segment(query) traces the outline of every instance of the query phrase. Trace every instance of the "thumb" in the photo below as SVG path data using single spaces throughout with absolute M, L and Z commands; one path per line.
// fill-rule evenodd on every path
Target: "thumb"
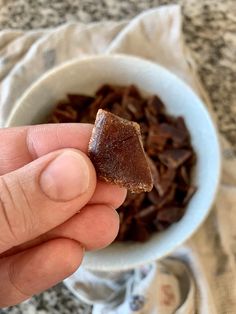
M 61 224 L 67 220 L 80 210 L 90 199 L 94 192 L 96 184 L 96 175 L 92 163 L 86 155 L 78 150 L 64 149 L 64 150 L 53 152 L 38 159 L 17 170 L 0 177 L 0 253 L 4 252 L 12 247 L 32 239 L 44 233 Z

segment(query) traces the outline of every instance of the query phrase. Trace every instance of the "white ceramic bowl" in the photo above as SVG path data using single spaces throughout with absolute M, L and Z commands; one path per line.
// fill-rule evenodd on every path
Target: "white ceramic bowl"
M 192 138 L 192 143 L 197 155 L 197 163 L 194 178 L 194 183 L 199 188 L 189 203 L 184 217 L 178 222 L 165 231 L 152 236 L 150 240 L 144 243 L 115 243 L 102 250 L 86 254 L 83 264 L 87 269 L 107 271 L 128 269 L 144 263 L 158 259 L 169 253 L 186 240 L 194 233 L 204 220 L 209 212 L 215 197 L 220 177 L 220 151 L 216 131 L 208 112 L 202 102 L 186 84 L 162 67 L 138 58 L 119 55 L 106 55 L 71 61 L 47 73 L 27 90 L 15 106 L 5 126 L 15 126 L 39 123 L 43 121 L 58 100 L 62 98 L 68 93 L 83 93 L 93 95 L 97 88 L 104 83 L 123 85 L 134 84 L 142 90 L 150 94 L 158 94 L 165 104 L 169 112 L 176 116 L 180 115 L 184 117 Z

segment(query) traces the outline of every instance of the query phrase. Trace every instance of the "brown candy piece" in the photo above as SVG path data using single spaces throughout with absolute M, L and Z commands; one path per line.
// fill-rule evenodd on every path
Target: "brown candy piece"
M 104 110 L 100 109 L 97 114 L 94 127 L 89 145 L 89 155 L 95 167 L 99 179 L 119 185 L 120 187 L 124 187 L 134 193 L 139 193 L 145 191 L 151 191 L 153 185 L 151 172 L 145 154 L 142 144 L 141 139 L 140 127 L 137 123 L 126 120 Z

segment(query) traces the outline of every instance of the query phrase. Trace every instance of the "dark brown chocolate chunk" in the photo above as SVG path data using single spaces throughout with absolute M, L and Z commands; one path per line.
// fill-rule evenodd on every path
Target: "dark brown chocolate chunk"
M 164 106 L 161 100 L 155 95 L 150 97 L 149 97 L 146 103 L 145 110 L 144 109 L 146 119 L 148 124 L 150 127 L 151 128 L 159 125 L 159 115 L 164 113 Z
M 163 150 L 166 144 L 168 138 L 160 133 L 159 132 L 158 127 L 151 127 L 148 134 L 147 139 L 147 152 L 150 157 L 152 157 L 157 156 L 159 152 Z
M 125 217 L 124 213 L 122 212 L 119 213 L 120 219 L 120 227 L 119 232 L 116 240 L 123 241 L 127 240 L 127 238 L 129 239 L 128 233 L 130 229 L 130 226 L 132 222 L 132 216 L 130 215 Z
M 134 85 L 124 87 L 105 84 L 98 89 L 94 97 L 77 94 L 69 94 L 66 99 L 58 103 L 50 119 L 51 123 L 72 122 L 94 123 L 97 112 L 101 108 L 117 115 L 122 118 L 139 123 L 144 146 L 149 158 L 149 164 L 153 178 L 154 184 L 152 191 L 135 194 L 128 192 L 125 202 L 118 210 L 120 217 L 120 229 L 117 240 L 122 241 L 146 241 L 153 233 L 164 230 L 181 218 L 189 201 L 197 189 L 191 183 L 193 167 L 196 163 L 196 155 L 192 147 L 190 135 L 183 117 L 174 117 L 167 113 L 163 101 L 156 95 L 145 98 Z M 125 133 L 116 141 L 112 143 L 113 153 L 117 155 L 112 157 L 108 154 L 103 155 L 103 162 L 110 163 L 115 170 L 114 162 L 116 162 L 120 153 L 125 151 L 125 163 L 120 158 L 119 163 L 128 167 L 120 169 L 134 169 L 133 164 L 130 168 L 130 158 L 133 154 L 131 139 Z M 105 151 L 110 151 L 111 145 L 103 139 Z M 112 137 L 117 134 L 113 128 L 106 134 Z M 95 151 L 103 152 L 97 146 Z M 140 133 L 138 139 L 140 140 Z
M 89 96 L 85 95 L 72 94 L 68 94 L 67 96 L 71 105 L 79 110 L 84 110 L 84 107 L 88 106 L 94 101 L 94 97 Z
M 149 224 L 152 220 L 153 222 L 155 218 L 156 218 L 158 209 L 157 206 L 153 205 L 151 205 L 147 207 L 143 209 L 142 209 L 137 213 L 134 215 L 134 219 L 135 218 L 143 223 Z
M 123 102 L 123 106 L 125 106 L 126 107 L 128 112 L 131 114 L 133 120 L 134 118 L 137 122 L 138 121 L 142 118 L 143 114 L 143 101 L 139 99 L 136 99 L 132 97 L 127 97 L 124 102 L 124 99 Z
M 158 205 L 160 204 L 160 196 L 157 191 L 158 190 L 154 189 L 152 191 L 147 194 L 147 197 L 151 204 Z
M 160 98 L 155 95 L 154 95 L 150 97 L 149 97 L 147 101 L 147 107 L 149 108 L 149 112 L 153 115 L 158 117 L 158 115 L 163 114 L 165 111 L 165 107 L 163 103 Z
M 103 97 L 109 94 L 109 93 L 113 93 L 114 92 L 114 88 L 110 85 L 109 84 L 105 84 L 101 86 L 96 92 L 96 96 L 101 96 Z
M 188 130 L 184 120 L 183 117 L 177 117 L 175 123 L 176 128 L 180 130 L 185 134 L 185 138 L 189 138 L 188 139 L 190 138 Z
M 132 121 L 133 117 L 132 113 L 128 110 L 124 110 L 124 109 L 121 105 L 120 103 L 114 103 L 112 107 L 112 113 L 113 113 L 124 119 Z
M 99 108 L 104 109 L 112 108 L 110 107 L 115 103 L 119 103 L 121 100 L 122 96 L 121 94 L 117 92 L 112 92 L 114 93 L 111 93 L 104 97 L 101 103 L 101 107 Z
M 116 184 L 129 190 L 135 193 L 139 193 L 143 191 L 150 191 L 153 186 L 151 172 L 142 146 L 140 129 L 137 123 L 128 121 L 113 114 L 100 109 L 97 114 L 94 127 L 89 145 L 89 155 L 95 167 L 99 179 Z
M 173 168 L 177 168 L 185 162 L 192 154 L 193 153 L 189 150 L 183 149 L 173 149 L 169 150 L 166 150 L 161 153 L 158 154 L 158 157 L 162 163 L 168 167 Z
M 154 189 L 150 192 L 148 193 L 148 197 L 149 201 L 153 204 L 159 209 L 161 209 L 164 205 L 169 204 L 173 202 L 174 204 L 175 199 L 176 189 L 176 185 L 174 184 L 170 186 L 170 187 L 163 196 L 160 196 L 156 190 Z
M 187 193 L 183 201 L 183 204 L 186 205 L 192 197 L 196 191 L 198 189 L 194 186 L 190 186 L 188 189 Z
M 160 170 L 159 171 L 158 171 L 157 167 L 153 161 L 149 158 L 149 163 L 153 179 L 153 184 L 155 188 L 158 192 L 160 196 L 163 196 L 169 188 L 173 182 L 174 180 L 175 174 L 175 170 L 171 168 L 166 168 L 164 172 L 160 171 L 164 168 L 159 167 Z
M 161 174 L 160 180 L 157 185 L 158 189 L 157 189 L 161 197 L 162 196 L 169 190 L 169 189 L 173 184 L 176 174 L 176 173 L 175 169 L 171 168 L 167 168 L 165 169 L 164 167 L 162 168 L 166 170 Z
M 138 223 L 134 220 L 132 224 L 130 226 L 128 235 L 128 239 L 134 241 L 143 242 L 147 241 L 150 237 L 150 231 L 148 227 L 142 223 Z
M 171 223 L 176 222 L 181 219 L 184 213 L 183 207 L 169 206 L 170 207 L 166 207 L 159 211 L 157 215 L 157 220 L 162 222 Z
M 65 104 L 60 104 L 60 106 L 59 106 L 55 109 L 53 117 L 51 117 L 52 119 L 48 121 L 50 122 L 58 121 L 61 123 L 74 122 L 78 121 L 77 120 L 77 112 L 72 106 Z M 55 122 L 57 123 L 59 122 Z
M 160 175 L 155 164 L 152 159 L 148 157 L 148 160 L 150 168 L 152 174 L 153 182 L 154 187 L 158 190 L 159 189 Z
M 188 191 L 188 186 L 184 184 L 178 184 L 177 189 L 176 187 L 175 202 L 178 204 L 182 204 L 187 195 Z
M 166 223 L 168 222 L 159 221 L 157 218 L 154 223 L 155 227 L 156 227 L 156 231 L 160 232 L 163 231 L 168 228 L 171 224 L 172 223 Z
M 164 123 L 159 125 L 159 132 L 161 132 L 162 136 L 164 136 L 171 141 L 172 145 L 176 148 L 180 148 L 184 146 L 188 140 L 188 137 L 186 133 L 182 128 L 178 128 L 175 126 L 169 123 Z
M 150 125 L 150 128 L 153 124 L 155 127 L 158 123 L 158 119 L 156 115 L 153 115 L 152 110 L 151 112 L 150 107 L 146 106 L 144 110 L 145 116 L 147 120 L 149 125 Z
M 191 172 L 189 171 L 188 170 L 186 166 L 184 165 L 180 167 L 178 173 L 178 182 L 183 183 L 187 185 L 191 184 L 190 183 L 191 178 L 190 177 Z
M 131 85 L 129 86 L 124 88 L 123 93 L 123 98 L 128 97 L 132 97 L 136 99 L 142 99 L 141 95 L 139 91 L 135 85 Z
M 172 183 L 172 185 L 170 187 L 163 196 L 160 197 L 157 205 L 160 210 L 164 205 L 169 204 L 175 201 L 176 187 L 175 183 Z

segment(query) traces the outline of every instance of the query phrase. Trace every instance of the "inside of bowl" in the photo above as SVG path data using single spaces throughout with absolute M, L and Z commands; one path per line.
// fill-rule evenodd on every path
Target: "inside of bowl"
M 197 154 L 197 163 L 195 172 L 194 181 L 198 189 L 188 205 L 186 213 L 182 219 L 165 231 L 155 235 L 148 241 L 144 243 L 115 243 L 105 249 L 95 252 L 87 253 L 83 263 L 85 267 L 96 270 L 118 270 L 130 268 L 148 261 L 154 260 L 167 254 L 188 238 L 202 222 L 208 213 L 214 198 L 219 178 L 220 164 L 219 147 L 214 127 L 208 114 L 199 98 L 181 81 L 175 76 L 161 67 L 139 59 L 124 57 L 106 57 L 97 58 L 74 62 L 66 65 L 52 72 L 37 83 L 21 99 L 9 121 L 9 125 L 13 126 L 29 124 L 42 123 L 54 107 L 58 100 L 63 99 L 67 93 L 81 93 L 93 95 L 97 88 L 105 83 L 121 85 L 135 84 L 140 89 L 149 94 L 158 94 L 166 105 L 168 112 L 176 116 L 183 116 L 191 135 L 193 146 Z

